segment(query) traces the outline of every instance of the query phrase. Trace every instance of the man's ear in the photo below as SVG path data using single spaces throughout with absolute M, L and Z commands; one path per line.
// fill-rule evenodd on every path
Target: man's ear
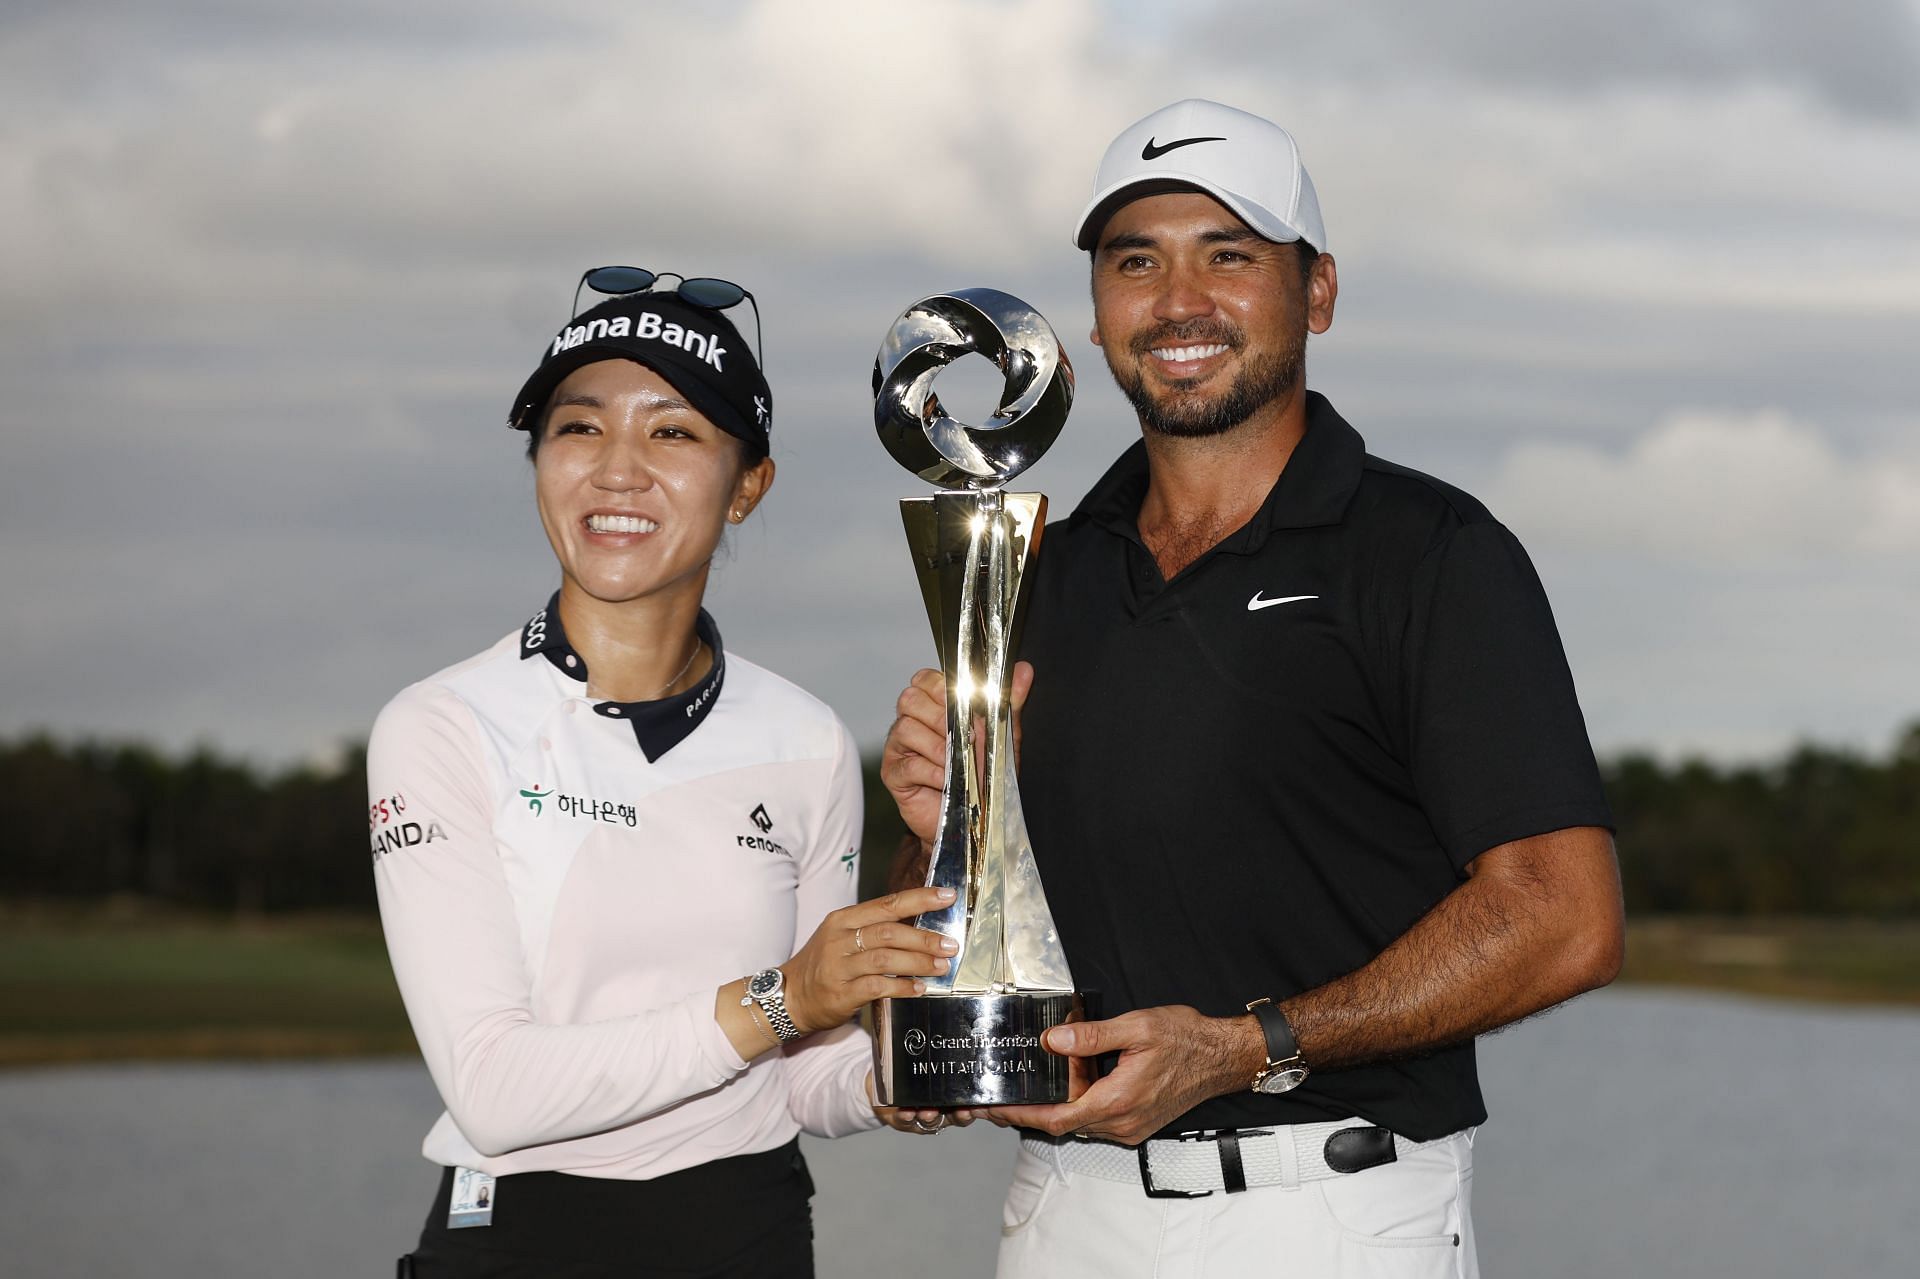
M 1336 264 L 1331 254 L 1322 253 L 1313 261 L 1308 282 L 1308 327 L 1310 332 L 1317 334 L 1326 332 L 1332 324 L 1338 292 L 1338 282 Z

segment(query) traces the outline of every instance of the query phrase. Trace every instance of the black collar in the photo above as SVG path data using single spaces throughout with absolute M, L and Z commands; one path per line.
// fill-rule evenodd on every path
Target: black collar
M 689 736 L 711 712 L 725 680 L 725 658 L 721 637 L 711 616 L 702 608 L 696 620 L 696 634 L 713 652 L 712 668 L 705 679 L 693 689 L 674 696 L 651 701 L 622 702 L 604 701 L 594 703 L 594 713 L 630 723 L 639 746 L 652 763 Z M 584 685 L 589 677 L 585 662 L 568 641 L 560 620 L 557 591 L 544 608 L 524 625 L 521 636 L 521 659 L 543 655 L 556 670 Z
M 1257 552 L 1274 530 L 1317 527 L 1339 523 L 1361 479 L 1365 454 L 1364 440 L 1318 392 L 1306 392 L 1307 429 L 1255 516 L 1215 547 L 1217 551 L 1246 554 Z M 1149 466 L 1143 440 L 1129 447 L 1085 496 L 1075 513 L 1138 543 L 1137 519 L 1149 485 Z

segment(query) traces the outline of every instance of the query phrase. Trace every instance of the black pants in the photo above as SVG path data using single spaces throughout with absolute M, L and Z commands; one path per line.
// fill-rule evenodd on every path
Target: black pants
M 527 1173 L 500 1177 L 494 1189 L 492 1225 L 451 1230 L 446 1227 L 454 1170 L 446 1169 L 416 1250 L 399 1264 L 400 1279 L 612 1279 L 640 1279 L 813 1279 L 811 1197 L 814 1189 L 796 1139 L 773 1151 L 718 1160 L 647 1181 L 612 1180 L 557 1173 Z

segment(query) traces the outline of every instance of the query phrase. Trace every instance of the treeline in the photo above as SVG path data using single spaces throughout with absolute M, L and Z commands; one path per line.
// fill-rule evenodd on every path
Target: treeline
M 243 912 L 372 908 L 362 753 L 349 751 L 337 768 L 266 772 L 204 750 L 174 758 L 138 745 L 69 744 L 38 736 L 0 745 L 0 897 L 81 901 L 128 895 L 193 908 Z M 1810 745 L 1767 765 L 1664 764 L 1633 754 L 1605 765 L 1607 786 L 1619 823 L 1619 844 L 1629 910 L 1641 914 L 1920 916 L 1920 723 L 1914 724 L 1884 759 Z M 864 886 L 879 884 L 902 827 L 870 765 Z
M 124 895 L 195 908 L 247 912 L 351 908 L 373 908 L 363 753 L 354 750 L 334 770 L 305 768 L 270 775 L 204 749 L 179 759 L 140 745 L 66 744 L 38 736 L 0 746 L 0 839 L 7 843 L 0 861 L 0 896 L 38 899 L 97 899 Z
M 1889 756 L 1877 760 L 1849 752 L 1803 745 L 1779 762 L 1753 766 L 1718 767 L 1695 761 L 1668 768 L 1645 756 L 1622 756 L 1605 769 L 1608 796 L 1615 810 L 1626 900 L 1630 913 L 1698 913 L 1733 916 L 1798 915 L 1888 917 L 1920 915 L 1920 721 L 1904 730 Z

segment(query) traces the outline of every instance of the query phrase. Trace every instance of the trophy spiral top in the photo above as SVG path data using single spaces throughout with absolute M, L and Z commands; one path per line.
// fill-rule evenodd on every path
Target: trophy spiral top
M 944 489 L 995 489 L 1016 477 L 1046 452 L 1064 425 L 1073 395 L 1073 370 L 1056 336 L 1042 315 L 1020 299 L 991 288 L 972 288 L 924 298 L 908 307 L 889 330 L 877 357 L 873 375 L 875 424 L 881 441 L 895 460 L 927 481 Z M 957 421 L 944 409 L 932 386 L 937 375 L 953 361 L 972 352 L 988 357 L 1001 369 L 1005 381 L 997 411 L 978 427 Z

